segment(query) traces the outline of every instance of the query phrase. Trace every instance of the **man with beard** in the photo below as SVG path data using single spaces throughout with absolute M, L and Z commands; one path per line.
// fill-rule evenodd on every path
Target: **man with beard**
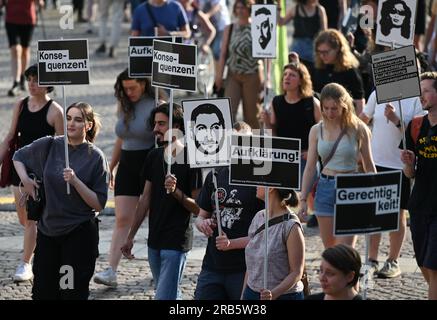
M 179 287 L 188 251 L 192 248 L 193 232 L 191 224 L 191 213 L 197 214 L 199 209 L 194 200 L 202 183 L 200 169 L 190 169 L 186 156 L 186 149 L 179 139 L 173 134 L 171 147 L 172 157 L 171 174 L 167 175 L 167 154 L 170 150 L 168 142 L 169 116 L 169 105 L 165 103 L 152 110 L 150 121 L 153 132 L 161 146 L 151 151 L 147 156 L 144 167 L 146 182 L 135 213 L 135 217 L 125 245 L 121 248 L 123 255 L 129 259 L 135 258 L 131 253 L 134 238 L 145 217 L 149 212 L 148 260 L 152 272 L 156 290 L 155 300 L 175 300 L 181 297 Z M 173 112 L 173 133 L 178 131 L 184 132 L 182 108 L 174 103 Z

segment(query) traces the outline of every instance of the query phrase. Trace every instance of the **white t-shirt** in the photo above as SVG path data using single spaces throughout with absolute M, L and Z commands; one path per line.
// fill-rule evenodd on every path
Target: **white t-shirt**
M 366 116 L 373 119 L 373 124 L 371 146 L 373 157 L 375 164 L 382 167 L 397 169 L 402 169 L 403 165 L 400 159 L 400 152 L 399 145 L 402 140 L 402 131 L 394 125 L 391 121 L 387 122 L 387 118 L 384 116 L 385 104 L 377 104 L 376 93 L 374 90 L 370 96 L 365 106 L 363 111 Z M 401 105 L 403 114 L 403 118 L 406 128 L 409 122 L 416 116 L 426 114 L 423 110 L 419 97 L 410 98 L 401 100 Z M 395 108 L 396 115 L 400 118 L 399 105 L 396 101 L 391 103 Z

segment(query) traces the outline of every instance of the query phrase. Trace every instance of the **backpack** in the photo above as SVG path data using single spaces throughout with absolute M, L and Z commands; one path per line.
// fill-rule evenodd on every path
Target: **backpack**
M 418 117 L 414 117 L 411 122 L 410 134 L 414 144 L 416 144 L 418 139 L 421 127 L 423 122 L 424 116 L 416 116 Z

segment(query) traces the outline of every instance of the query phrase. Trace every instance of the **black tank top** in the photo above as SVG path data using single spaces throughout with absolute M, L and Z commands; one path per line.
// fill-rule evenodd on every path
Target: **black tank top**
M 316 7 L 316 11 L 314 15 L 310 17 L 307 16 L 303 6 L 298 5 L 296 8 L 296 13 L 294 19 L 294 33 L 293 38 L 309 38 L 313 39 L 317 35 L 320 30 L 320 24 L 319 7 Z M 303 12 L 305 16 L 301 16 L 299 12 Z
M 26 97 L 23 101 L 23 107 L 18 120 L 18 129 L 19 135 L 18 144 L 19 148 L 25 146 L 42 137 L 55 134 L 55 128 L 48 124 L 47 119 L 47 114 L 52 101 L 53 100 L 49 100 L 38 112 L 30 112 L 28 106 L 29 97 Z
M 286 101 L 284 95 L 274 97 L 273 102 L 272 102 L 276 120 L 276 132 L 277 136 L 282 137 L 301 139 L 301 150 L 308 150 L 308 137 L 311 127 L 315 124 L 314 111 L 314 97 L 303 98 L 298 103 L 291 104 Z

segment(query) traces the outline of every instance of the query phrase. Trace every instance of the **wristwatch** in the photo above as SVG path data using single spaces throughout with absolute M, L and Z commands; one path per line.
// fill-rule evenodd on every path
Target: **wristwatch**
M 401 128 L 401 120 L 399 120 L 398 124 L 396 126 L 397 128 Z

